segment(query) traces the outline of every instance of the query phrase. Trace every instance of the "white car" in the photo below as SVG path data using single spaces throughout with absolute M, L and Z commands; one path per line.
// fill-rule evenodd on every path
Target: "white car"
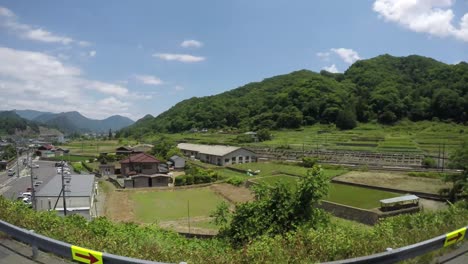
M 39 166 L 40 165 L 36 164 L 31 165 L 34 167 L 32 168 L 39 168 Z

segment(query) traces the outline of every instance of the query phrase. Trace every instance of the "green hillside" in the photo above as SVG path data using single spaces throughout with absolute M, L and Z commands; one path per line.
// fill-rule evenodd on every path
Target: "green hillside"
M 39 133 L 39 126 L 35 123 L 22 118 L 13 111 L 0 111 L 0 135 L 11 135 L 16 133 L 17 132 L 25 131 L 29 128 L 32 132 L 37 133 Z
M 456 122 L 466 122 L 468 109 L 468 64 L 464 62 L 452 66 L 422 56 L 394 57 L 387 54 L 370 59 L 357 61 L 343 74 L 334 74 L 324 71 L 319 73 L 303 70 L 266 79 L 261 82 L 251 83 L 239 88 L 216 95 L 198 98 L 193 98 L 180 102 L 167 111 L 154 118 L 146 117 L 143 122 L 139 122 L 122 131 L 121 135 L 125 136 L 130 135 L 139 136 L 152 132 L 176 132 L 205 128 L 238 128 L 247 130 L 290 128 L 297 128 L 304 125 L 336 123 L 340 128 L 353 128 L 356 121 L 365 122 L 375 120 L 383 124 L 392 124 L 404 118 L 408 118 L 413 121 L 426 120 L 450 120 Z

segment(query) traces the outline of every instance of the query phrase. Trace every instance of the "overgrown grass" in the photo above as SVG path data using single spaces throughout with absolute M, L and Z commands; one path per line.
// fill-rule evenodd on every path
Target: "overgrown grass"
M 253 171 L 260 170 L 259 176 L 269 176 L 279 174 L 291 174 L 299 176 L 305 176 L 310 168 L 306 168 L 299 165 L 301 164 L 288 163 L 272 162 L 266 163 L 251 163 L 237 164 L 232 166 L 232 167 L 245 170 L 251 169 Z M 346 173 L 348 170 L 344 168 L 329 168 L 324 171 L 325 176 L 330 178 Z
M 61 217 L 52 212 L 36 212 L 19 203 L 14 203 L 0 196 L 0 218 L 10 223 L 71 244 L 109 253 L 162 262 L 213 263 L 312 263 L 357 257 L 382 252 L 387 248 L 397 248 L 412 244 L 441 235 L 465 226 L 468 220 L 468 208 L 460 204 L 445 211 L 419 213 L 388 218 L 374 227 L 365 228 L 336 221 L 314 230 L 303 227 L 295 231 L 272 237 L 262 236 L 240 248 L 233 248 L 225 241 L 218 239 L 201 240 L 184 238 L 173 232 L 163 230 L 154 225 L 141 226 L 130 223 L 113 223 L 105 218 L 98 218 L 89 222 L 78 215 Z M 411 263 L 428 263 L 434 252 L 430 255 Z

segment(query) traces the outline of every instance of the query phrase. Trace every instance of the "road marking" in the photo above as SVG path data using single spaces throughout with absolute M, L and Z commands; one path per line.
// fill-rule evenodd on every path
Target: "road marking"
M 80 247 L 72 245 L 71 248 L 73 261 L 74 260 L 84 263 L 95 264 L 103 264 L 102 252 L 100 252 Z
M 466 232 L 466 227 L 459 229 L 447 234 L 446 237 L 444 245 L 444 247 L 446 247 L 456 243 L 464 239 Z

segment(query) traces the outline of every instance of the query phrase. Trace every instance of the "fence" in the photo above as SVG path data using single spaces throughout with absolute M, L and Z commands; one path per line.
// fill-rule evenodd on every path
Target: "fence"
M 46 237 L 10 224 L 0 220 L 0 231 L 5 233 L 15 238 L 20 241 L 31 245 L 33 253 L 33 259 L 37 258 L 38 248 L 65 258 L 84 263 L 95 263 L 102 264 L 106 263 L 125 264 L 147 264 L 164 263 L 137 259 L 120 256 L 79 247 L 60 241 Z M 390 249 L 386 252 L 376 254 L 368 256 L 324 263 L 325 264 L 352 264 L 379 263 L 383 264 L 394 263 L 415 257 L 437 249 L 450 246 L 461 241 L 465 238 L 466 231 L 468 227 L 464 227 L 454 231 L 419 243 L 396 249 Z

